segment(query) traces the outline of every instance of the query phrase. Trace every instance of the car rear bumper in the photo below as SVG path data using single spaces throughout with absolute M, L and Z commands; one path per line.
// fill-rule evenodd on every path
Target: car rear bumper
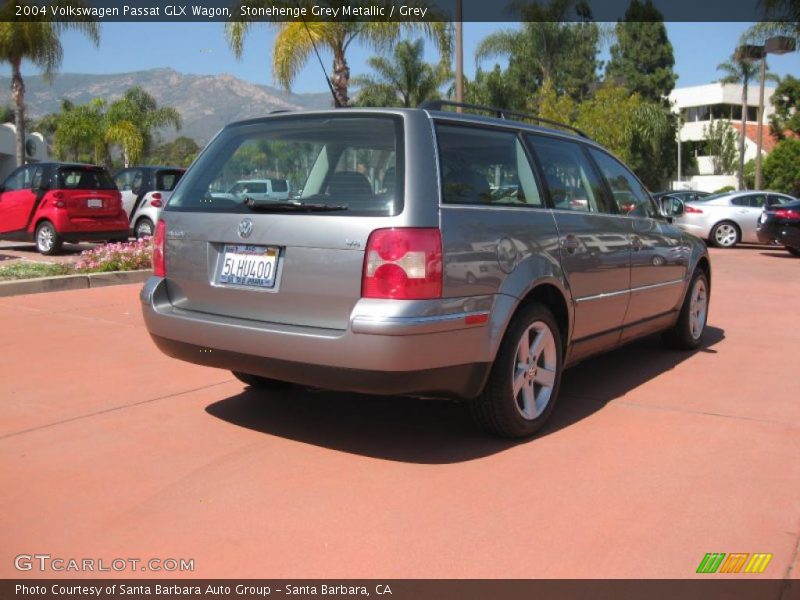
M 800 228 L 788 226 L 784 226 L 777 224 L 766 223 L 759 226 L 757 230 L 757 235 L 758 239 L 761 243 L 770 244 L 775 243 L 794 248 L 800 247 Z
M 61 237 L 68 241 L 91 240 L 103 240 L 119 238 L 128 234 L 129 225 L 127 217 L 123 214 L 118 217 L 103 217 L 99 218 L 87 217 L 71 217 L 63 211 L 59 211 L 49 217 Z
M 145 323 L 156 345 L 167 355 L 197 364 L 238 371 L 315 387 L 366 393 L 428 395 L 449 395 L 469 398 L 479 394 L 489 373 L 495 349 L 491 313 L 509 311 L 513 300 L 503 296 L 473 303 L 472 310 L 438 315 L 404 315 L 390 314 L 388 303 L 366 315 L 365 307 L 376 307 L 370 301 L 355 309 L 346 330 L 278 324 L 189 311 L 172 305 L 164 278 L 151 277 L 140 292 Z M 448 299 L 453 306 L 463 306 L 456 300 Z

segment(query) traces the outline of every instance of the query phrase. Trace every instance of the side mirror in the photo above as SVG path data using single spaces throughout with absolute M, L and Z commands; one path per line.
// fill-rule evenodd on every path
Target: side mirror
M 5 190 L 4 185 L 0 184 L 0 193 L 3 193 Z
M 683 201 L 676 197 L 672 196 L 663 196 L 659 202 L 661 215 L 669 220 L 684 213 L 685 207 Z

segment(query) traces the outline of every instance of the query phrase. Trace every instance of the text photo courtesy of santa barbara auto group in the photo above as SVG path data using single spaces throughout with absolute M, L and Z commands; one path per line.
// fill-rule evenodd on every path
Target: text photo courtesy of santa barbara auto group
M 0 0 L 0 599 L 284 598 L 724 600 L 800 600 L 800 389 L 796 326 L 800 279 L 800 4 L 796 0 L 204 0 Z

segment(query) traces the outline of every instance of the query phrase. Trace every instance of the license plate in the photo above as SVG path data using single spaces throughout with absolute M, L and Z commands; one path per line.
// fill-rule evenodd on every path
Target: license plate
M 90 208 L 102 208 L 103 206 L 103 200 L 101 199 L 88 199 L 87 202 L 87 207 Z
M 275 281 L 279 252 L 278 248 L 274 247 L 243 245 L 226 245 L 224 250 L 222 264 L 217 282 L 223 284 L 267 288 L 273 288 Z

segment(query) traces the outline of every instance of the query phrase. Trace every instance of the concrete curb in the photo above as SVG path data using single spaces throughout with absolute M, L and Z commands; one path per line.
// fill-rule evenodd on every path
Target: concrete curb
M 152 270 L 139 270 L 137 271 L 125 271 L 81 274 L 0 282 L 0 297 L 91 288 L 138 283 L 144 283 L 152 274 Z

